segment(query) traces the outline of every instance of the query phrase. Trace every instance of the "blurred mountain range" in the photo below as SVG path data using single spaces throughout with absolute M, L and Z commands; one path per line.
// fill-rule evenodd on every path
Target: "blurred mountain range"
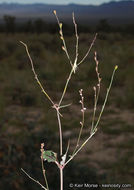
M 102 4 L 98 6 L 90 5 L 80 5 L 76 4 L 62 5 L 39 4 L 24 4 L 10 3 L 12 4 L 6 3 L 1 3 L 0 6 L 0 18 L 1 18 L 5 15 L 12 15 L 19 19 L 19 20 L 30 19 L 41 18 L 47 21 L 54 21 L 55 19 L 54 15 L 52 13 L 55 9 L 62 20 L 67 21 L 67 22 L 71 20 L 72 12 L 74 12 L 77 19 L 80 23 L 89 24 L 87 23 L 95 22 L 101 19 L 108 19 L 111 23 L 126 24 L 134 23 L 134 1 L 130 0 L 127 1 L 122 1 L 116 2 L 114 1 L 107 3 Z

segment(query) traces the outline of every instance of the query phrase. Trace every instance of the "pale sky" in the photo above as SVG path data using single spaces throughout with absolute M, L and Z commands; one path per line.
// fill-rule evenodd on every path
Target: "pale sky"
M 101 4 L 105 2 L 116 1 L 120 1 L 118 0 L 0 0 L 0 3 L 39 3 L 54 4 L 67 4 L 71 3 L 80 4 L 88 4 L 97 5 Z

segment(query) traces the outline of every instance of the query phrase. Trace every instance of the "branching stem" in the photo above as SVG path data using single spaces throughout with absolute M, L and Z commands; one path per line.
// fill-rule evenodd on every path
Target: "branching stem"
M 106 96 L 104 102 L 99 116 L 95 126 L 93 129 L 93 130 L 89 137 L 85 140 L 77 151 L 73 154 L 72 155 L 65 164 L 65 167 L 78 153 L 87 143 L 92 137 L 95 133 L 96 133 L 97 129 L 99 123 L 103 112 L 106 104 L 109 93 L 112 85 L 115 72 L 117 70 L 118 66 L 115 66 L 114 70 L 112 74 L 111 80 L 109 86 L 107 90 Z

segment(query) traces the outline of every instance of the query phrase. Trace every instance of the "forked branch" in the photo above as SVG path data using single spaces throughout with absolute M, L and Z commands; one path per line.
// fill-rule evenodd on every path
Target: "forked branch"
M 72 154 L 72 155 L 65 164 L 65 167 L 78 153 L 88 142 L 97 131 L 97 128 L 101 118 L 103 112 L 107 101 L 110 90 L 113 82 L 113 77 L 114 79 L 115 72 L 118 68 L 118 66 L 116 65 L 112 74 L 110 83 L 108 88 L 107 89 L 107 90 L 104 102 L 101 110 L 97 121 L 94 127 L 93 128 L 92 132 L 89 137 L 85 140 L 77 150 L 76 152 Z

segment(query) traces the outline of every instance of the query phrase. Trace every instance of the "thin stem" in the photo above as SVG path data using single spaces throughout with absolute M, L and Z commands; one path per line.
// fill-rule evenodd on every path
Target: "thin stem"
M 62 132 L 61 121 L 60 116 L 58 110 L 57 112 L 57 116 L 59 129 L 60 143 L 60 154 L 61 156 L 63 154 L 62 145 L 63 147 L 62 142 Z
M 65 153 L 67 156 L 67 154 L 69 150 L 70 144 L 70 140 L 69 138 L 67 148 Z
M 63 168 L 60 168 L 60 190 L 63 190 Z
M 62 157 L 62 160 L 60 162 L 60 167 L 58 168 L 63 167 L 64 169 L 64 166 L 66 159 L 69 149 L 70 143 L 70 139 L 68 142 L 67 148 L 65 153 Z
M 95 98 L 94 96 L 94 109 L 93 113 L 92 122 L 91 133 L 92 133 L 94 126 L 95 118 L 96 114 L 96 110 L 99 97 L 100 92 L 101 80 L 99 70 L 98 68 L 99 62 L 97 58 L 97 52 L 95 52 L 94 61 L 95 59 L 96 65 L 96 71 L 98 82 L 97 87 L 92 88 L 94 89 L 95 96 L 94 94 Z
M 107 101 L 110 90 L 113 82 L 113 77 L 114 79 L 115 72 L 118 68 L 118 66 L 115 66 L 114 70 L 112 74 L 111 80 L 108 88 L 107 91 L 103 105 L 100 113 L 98 119 L 94 128 L 93 131 L 96 131 L 97 129 L 97 127 L 99 123 L 103 112 Z
M 96 32 L 94 39 L 93 37 L 93 40 L 87 52 L 83 58 L 82 59 L 77 65 L 79 65 L 84 62 L 84 61 L 87 57 L 91 50 L 96 40 L 97 34 Z
M 74 62 L 73 66 L 73 70 L 75 74 L 77 67 L 78 53 L 79 39 L 77 25 L 75 19 L 74 13 L 73 12 L 72 16 L 75 29 L 76 41 L 76 46 L 75 55 L 76 53 Z
M 60 106 L 59 109 L 60 109 L 71 106 L 73 104 L 71 103 L 69 104 Z
M 40 87 L 42 91 L 52 104 L 54 105 L 54 103 L 46 91 L 45 91 L 43 86 L 38 78 L 38 77 L 35 71 L 33 61 L 29 52 L 28 47 L 24 42 L 20 41 L 21 44 L 23 44 L 26 50 L 26 52 L 30 61 L 32 69 L 32 71 L 34 75 L 35 79 Z
M 93 133 L 87 138 L 88 139 L 84 141 L 84 142 L 80 147 L 70 158 L 69 160 L 68 158 L 68 160 L 65 164 L 64 166 L 66 166 L 77 154 L 87 143 L 91 138 L 94 134 Z
M 43 174 L 45 181 L 47 189 L 49 190 L 48 181 L 47 182 L 46 172 L 44 168 L 43 157 L 41 155 L 41 162 Z
M 84 128 L 85 116 L 85 112 L 86 108 L 84 106 L 84 97 L 82 91 L 83 93 L 83 89 L 82 88 L 79 92 L 81 97 L 80 103 L 81 105 L 82 119 L 82 121 L 80 123 L 81 126 L 77 141 L 77 143 L 72 155 L 74 154 L 79 146 L 80 139 L 82 134 L 83 126 Z
M 74 13 L 72 14 L 74 26 L 75 28 L 76 42 L 76 54 L 75 59 L 78 58 L 78 53 L 79 39 L 78 33 L 77 22 L 76 24 Z
M 58 105 L 59 105 L 59 108 L 61 104 L 65 95 L 69 82 L 73 73 L 73 68 L 72 68 L 68 78 L 65 85 L 61 98 Z
M 45 190 L 49 190 L 48 189 L 44 187 L 41 183 L 30 176 L 26 171 L 21 168 L 22 171 L 33 181 L 39 185 Z
M 43 158 L 44 148 L 44 143 L 41 143 L 41 150 L 40 148 L 41 154 L 41 162 L 42 170 L 45 181 L 47 189 L 49 190 L 48 184 L 46 176 L 46 172 L 44 166 Z
M 62 48 L 65 52 L 68 59 L 72 67 L 73 67 L 73 65 L 68 52 L 66 44 L 63 33 L 62 26 L 62 22 L 61 24 L 57 15 L 56 10 L 54 10 L 55 18 L 56 16 L 57 22 L 58 24 L 60 29 L 59 34 L 60 32 L 60 37 L 63 43 L 63 47 Z
M 79 146 L 80 139 L 82 134 L 82 132 L 84 125 L 84 113 L 82 114 L 83 116 L 82 115 L 83 118 L 81 124 L 81 126 L 79 134 L 77 141 L 77 143 L 72 155 L 74 155 L 74 154 Z
M 97 98 L 96 95 L 97 97 L 96 92 L 96 87 L 92 88 L 94 89 L 94 106 L 92 119 L 91 132 L 92 133 L 94 125 L 95 116 L 96 112 L 97 100 Z

